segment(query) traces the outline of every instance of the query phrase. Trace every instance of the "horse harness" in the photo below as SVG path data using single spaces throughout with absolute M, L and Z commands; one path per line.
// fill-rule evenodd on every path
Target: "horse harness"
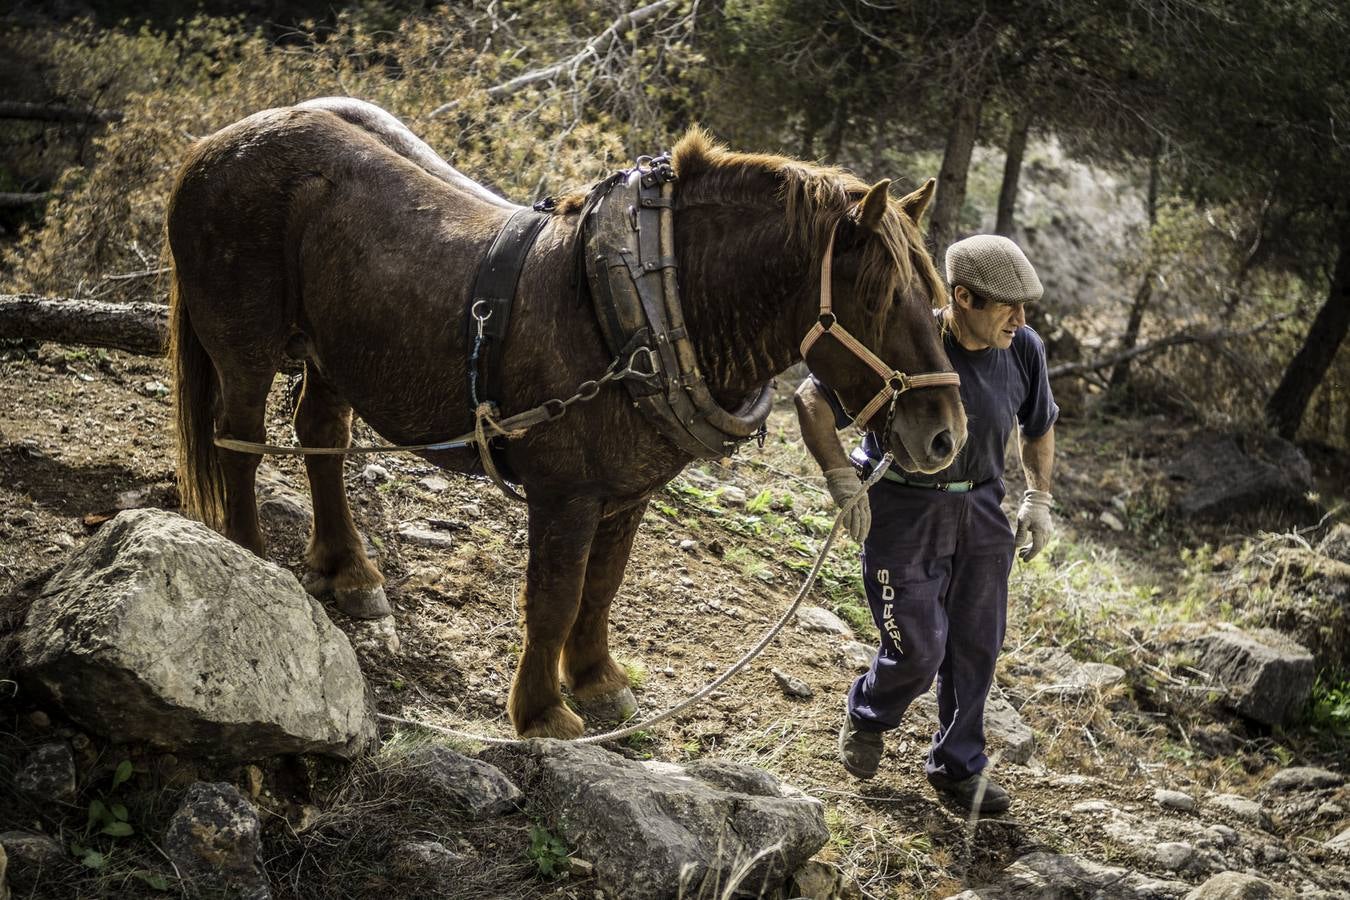
M 593 399 L 608 382 L 623 382 L 635 405 L 664 437 L 695 458 L 722 458 L 753 437 L 763 443 L 764 425 L 772 403 L 772 382 L 734 411 L 724 410 L 710 394 L 686 326 L 678 294 L 673 222 L 675 173 L 668 156 L 640 157 L 633 168 L 619 171 L 594 185 L 583 206 L 577 228 L 577 288 L 584 272 L 604 339 L 614 358 L 600 378 L 583 382 L 569 398 L 549 400 L 531 409 L 501 419 L 494 397 L 499 391 L 499 372 L 516 289 L 528 253 L 556 206 L 551 197 L 514 213 L 500 230 L 479 269 L 466 317 L 469 396 L 475 420 L 474 431 L 434 443 L 317 448 L 276 446 L 217 436 L 216 446 L 240 452 L 276 455 L 338 455 L 396 451 L 450 450 L 477 446 L 485 471 L 506 495 L 524 501 L 507 481 L 515 481 L 505 463 L 504 441 L 521 436 L 530 427 L 560 418 L 572 404 Z M 820 317 L 800 343 L 803 358 L 822 335 L 829 334 L 883 378 L 883 386 L 852 422 L 861 429 L 889 401 L 888 430 L 900 395 L 915 388 L 960 384 L 954 371 L 909 375 L 887 366 L 839 323 L 832 312 L 831 277 L 834 237 L 832 232 L 822 259 L 820 277 Z

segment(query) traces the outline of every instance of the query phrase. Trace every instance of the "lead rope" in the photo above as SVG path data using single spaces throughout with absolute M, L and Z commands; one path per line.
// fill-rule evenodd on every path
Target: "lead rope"
M 791 604 L 774 625 L 770 627 L 756 644 L 747 651 L 727 670 L 696 693 L 663 712 L 641 722 L 600 734 L 581 737 L 572 742 L 579 744 L 592 744 L 617 740 L 647 729 L 673 717 L 701 701 L 743 669 L 768 646 L 792 617 L 813 585 L 823 565 L 829 550 L 847 513 L 866 496 L 870 487 L 882 477 L 893 461 L 893 455 L 888 452 L 881 459 L 860 490 L 841 507 L 825 540 L 804 582 Z M 525 739 L 516 738 L 512 739 L 484 736 L 389 714 L 378 713 L 378 719 L 423 729 L 447 736 L 488 744 L 507 745 L 524 743 Z

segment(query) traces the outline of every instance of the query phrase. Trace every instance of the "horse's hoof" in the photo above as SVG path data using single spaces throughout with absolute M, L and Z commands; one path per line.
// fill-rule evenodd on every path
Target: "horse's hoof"
M 638 712 L 638 705 L 635 696 L 630 688 L 624 687 L 618 690 L 583 699 L 574 698 L 573 703 L 581 714 L 589 721 L 608 724 L 619 724 L 632 718 Z
M 314 571 L 310 571 L 305 574 L 301 582 L 303 589 L 312 596 L 318 598 L 332 592 L 332 578 Z
M 392 615 L 392 610 L 383 587 L 378 586 L 373 588 L 358 588 L 338 589 L 334 591 L 334 598 L 339 610 L 350 617 L 362 619 L 376 619 Z
M 583 735 L 585 728 L 584 720 L 563 704 L 559 703 L 549 707 L 517 730 L 522 738 L 554 738 L 571 740 Z

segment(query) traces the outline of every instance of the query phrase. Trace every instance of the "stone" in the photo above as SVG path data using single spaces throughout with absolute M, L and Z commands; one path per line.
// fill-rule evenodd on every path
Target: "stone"
M 1154 849 L 1154 858 L 1158 865 L 1164 869 L 1172 871 L 1178 871 L 1184 869 L 1194 858 L 1196 854 L 1196 848 L 1186 842 L 1164 842 L 1156 845 Z
M 76 798 L 76 769 L 72 749 L 66 741 L 60 741 L 43 744 L 33 749 L 14 776 L 14 784 L 17 789 L 35 799 L 46 803 L 73 804 Z
M 1172 504 L 1175 512 L 1183 518 L 1218 522 L 1264 510 L 1305 513 L 1313 508 L 1306 495 L 1314 489 L 1311 467 L 1304 455 L 1291 443 L 1268 434 L 1230 434 L 1195 440 L 1167 473 L 1176 484 Z
M 705 783 L 729 792 L 761 797 L 780 797 L 785 795 L 785 788 L 772 774 L 750 765 L 712 758 L 701 758 L 675 768 Z
M 261 859 L 261 829 L 256 809 L 230 784 L 197 782 L 188 788 L 181 805 L 170 821 L 164 840 L 163 850 L 173 862 L 182 879 L 206 896 L 221 895 L 248 900 L 269 900 L 271 893 Z
M 438 841 L 412 841 L 402 843 L 396 846 L 389 861 L 392 868 L 397 872 L 408 877 L 438 876 L 446 870 L 460 866 L 466 862 L 465 857 L 451 850 Z
M 723 504 L 729 507 L 737 508 L 744 507 L 748 501 L 748 496 L 746 491 L 736 486 L 730 485 L 723 485 L 720 490 L 719 498 Z
M 117 742 L 145 742 L 170 750 L 186 750 L 205 756 L 246 761 L 280 753 L 326 753 L 348 758 L 361 754 L 377 737 L 365 681 L 349 641 L 289 572 L 256 556 L 202 525 L 157 508 L 124 511 L 108 522 L 50 579 L 32 605 L 19 635 L 24 683 L 86 729 Z
M 369 653 L 377 653 L 389 656 L 398 656 L 401 650 L 401 640 L 397 630 L 395 618 L 393 614 L 371 619 L 351 619 L 348 625 L 349 638 L 357 650 Z
M 1304 647 L 1270 629 L 1256 629 L 1249 632 L 1221 623 L 1205 633 L 1184 640 L 1176 645 L 1196 654 L 1196 668 L 1208 673 L 1225 692 L 1225 705 L 1247 718 L 1269 725 L 1278 725 L 1292 720 L 1302 711 L 1311 693 L 1315 677 L 1313 657 Z
M 804 681 L 792 675 L 777 668 L 771 668 L 771 674 L 785 695 L 790 698 L 804 699 L 808 700 L 814 698 L 814 690 Z
M 1235 794 L 1220 794 L 1207 797 L 1203 804 L 1208 812 L 1229 816 L 1238 821 L 1258 827 L 1269 827 L 1269 820 L 1259 802 Z
M 23 898 L 40 885 L 53 880 L 53 876 L 73 867 L 73 862 L 60 842 L 46 834 L 24 831 L 7 831 L 0 834 L 0 844 L 7 858 L 7 878 L 9 887 Z M 0 879 L 0 885 L 4 885 L 4 879 Z
M 1187 812 L 1193 811 L 1197 804 L 1193 797 L 1183 792 L 1165 789 L 1158 789 L 1154 795 L 1154 801 L 1164 808 Z
M 398 534 L 403 541 L 412 545 L 434 549 L 452 549 L 455 545 L 455 539 L 451 534 L 429 528 L 423 527 L 413 522 L 403 522 L 398 527 Z
M 430 475 L 419 480 L 419 485 L 424 489 L 431 493 L 443 493 L 449 490 L 451 486 L 450 481 L 445 478 L 438 475 Z
M 1231 871 L 1218 873 L 1186 894 L 1184 900 L 1275 900 L 1293 896 L 1293 892 L 1266 880 L 1253 875 Z
M 861 674 L 869 671 L 876 656 L 876 650 L 868 645 L 857 641 L 846 641 L 839 647 L 839 656 L 841 663 L 847 670 Z
M 499 768 L 481 760 L 464 756 L 442 745 L 431 745 L 414 750 L 406 759 L 405 772 L 414 777 L 427 792 L 471 820 L 481 820 L 513 812 L 522 797 L 521 791 Z
M 1171 881 L 1065 854 L 1037 852 L 1021 857 L 1004 871 L 1000 880 L 992 886 L 976 888 L 958 896 L 972 900 L 1001 900 L 1015 898 L 1146 898 L 1181 897 L 1191 886 L 1181 881 Z
M 821 607 L 809 606 L 801 606 L 794 615 L 798 624 L 803 630 L 840 635 L 852 641 L 853 635 L 851 628 L 832 612 Z
M 806 862 L 792 874 L 789 895 L 796 900 L 840 900 L 857 894 L 844 874 L 834 865 L 828 862 L 813 859 Z
M 698 542 L 692 539 L 682 539 L 678 545 L 678 549 L 684 552 L 691 553 L 698 549 Z
M 313 515 L 311 503 L 307 496 L 293 489 L 280 473 L 270 467 L 260 467 L 257 474 L 256 491 L 260 521 L 265 525 L 306 535 L 312 527 Z
M 361 477 L 367 484 L 374 485 L 385 483 L 391 480 L 390 472 L 384 467 L 378 464 L 370 463 L 365 466 L 362 471 Z
M 987 738 L 993 747 L 1002 750 L 1002 761 L 1018 764 L 1025 764 L 1033 754 L 1035 746 L 1034 734 L 996 683 L 991 688 L 986 704 L 984 717 Z
M 575 878 L 582 879 L 593 877 L 595 869 L 594 865 L 591 861 L 576 857 L 569 856 L 566 861 L 566 867 L 569 875 Z
M 1303 791 L 1336 788 L 1345 783 L 1345 777 L 1337 773 L 1324 769 L 1313 767 L 1288 767 L 1274 774 L 1265 785 L 1266 790 L 1276 792 Z
M 1220 824 L 1213 824 L 1206 829 L 1206 833 L 1216 845 L 1230 847 L 1235 846 L 1240 842 L 1241 838 L 1238 832 L 1232 828 L 1228 826 Z
M 1099 513 L 1099 520 L 1114 532 L 1124 532 L 1127 528 L 1119 517 L 1109 510 L 1104 510 Z
M 718 885 L 717 894 L 735 892 L 729 878 L 743 865 L 739 884 L 747 886 L 780 883 L 816 853 L 828 838 L 822 802 L 784 788 L 779 796 L 758 796 L 721 789 L 671 763 L 646 764 L 624 758 L 597 746 L 552 740 L 533 740 L 490 748 L 483 755 L 513 774 L 519 782 L 531 784 L 530 803 L 578 856 L 595 862 L 595 886 L 606 894 L 636 900 L 697 896 L 703 888 Z
M 1325 842 L 1324 846 L 1328 849 L 1337 852 L 1345 854 L 1350 854 L 1350 827 L 1347 827 L 1334 837 Z
M 1034 696 L 1048 696 L 1067 699 L 1089 696 L 1112 686 L 1125 678 L 1124 670 L 1114 665 L 1092 662 L 1080 663 L 1059 647 L 1039 647 L 1019 655 L 1008 663 L 1008 673 L 1036 680 Z

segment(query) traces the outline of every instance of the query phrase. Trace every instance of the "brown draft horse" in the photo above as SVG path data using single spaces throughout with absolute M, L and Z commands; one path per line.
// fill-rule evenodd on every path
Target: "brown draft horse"
M 265 400 L 285 355 L 304 358 L 305 379 L 293 426 L 303 446 L 347 447 L 353 409 L 389 442 L 422 443 L 466 432 L 473 425 L 466 383 L 465 312 L 479 262 L 514 207 L 455 171 L 388 113 L 360 101 L 329 99 L 257 113 L 197 142 L 180 170 L 168 210 L 167 234 L 174 265 L 171 327 L 182 487 L 187 509 L 259 555 L 264 550 L 254 501 L 257 455 L 216 449 L 212 434 L 263 442 Z M 732 153 L 693 128 L 673 150 L 678 274 L 687 323 L 713 396 L 724 408 L 735 409 L 800 357 L 798 343 L 817 319 L 820 257 L 837 227 L 832 283 L 838 321 L 888 364 L 907 372 L 950 372 L 929 307 L 945 293 L 914 225 L 932 194 L 932 183 L 898 202 L 842 171 L 775 156 Z M 563 703 L 560 676 L 579 705 L 634 709 L 627 677 L 608 652 L 608 615 L 649 497 L 691 461 L 641 417 L 622 386 L 616 385 L 508 444 L 507 460 L 528 493 L 529 557 L 522 597 L 524 641 L 509 701 L 509 717 L 520 735 L 570 738 L 584 733 L 583 720 Z M 569 198 L 547 224 L 526 260 L 505 346 L 499 393 L 504 415 L 571 394 L 580 382 L 597 377 L 611 361 L 591 305 L 571 284 L 579 198 Z M 340 456 L 306 456 L 315 519 L 306 554 L 313 591 L 334 590 L 344 611 L 359 616 L 386 611 L 381 576 L 365 555 L 345 497 Z M 949 463 L 964 441 L 966 419 L 955 386 L 910 391 L 901 396 L 883 440 L 906 470 L 937 471 Z M 856 411 L 880 388 L 878 376 L 831 339 L 811 349 L 811 368 Z M 480 472 L 476 451 L 424 452 L 439 467 Z M 885 408 L 868 425 L 885 429 Z

